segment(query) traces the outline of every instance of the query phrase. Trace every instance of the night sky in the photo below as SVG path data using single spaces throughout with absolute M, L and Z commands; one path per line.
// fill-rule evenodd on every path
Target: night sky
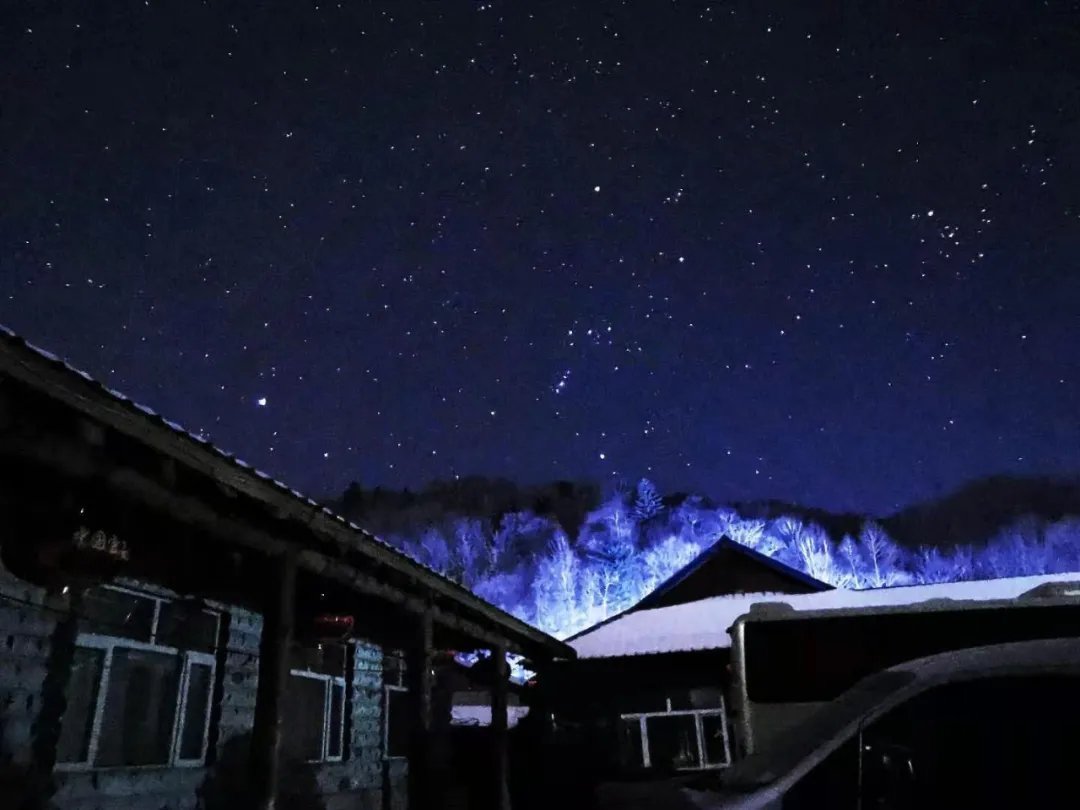
M 337 494 L 348 483 L 419 488 L 432 479 L 479 473 L 527 482 L 651 477 L 663 491 L 700 490 L 720 500 L 773 497 L 832 508 L 885 512 L 992 472 L 1074 474 L 1080 466 L 1080 5 L 1075 2 L 882 3 L 492 2 L 194 3 L 5 2 L 0 37 L 0 322 L 315 497 Z

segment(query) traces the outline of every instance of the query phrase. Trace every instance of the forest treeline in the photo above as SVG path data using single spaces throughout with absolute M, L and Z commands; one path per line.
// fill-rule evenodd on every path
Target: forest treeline
M 777 504 L 721 505 L 701 495 L 662 496 L 650 479 L 614 488 L 603 496 L 595 486 L 566 482 L 524 488 L 507 481 L 472 478 L 433 485 L 420 492 L 363 489 L 353 484 L 333 507 L 395 547 L 518 617 L 562 638 L 629 607 L 724 536 L 839 588 L 863 588 L 1061 572 L 1080 570 L 1080 508 L 1024 511 L 1021 503 L 1002 511 L 1003 498 L 995 494 L 993 507 L 975 508 L 963 498 L 944 501 L 949 509 L 964 514 L 955 504 L 964 502 L 972 520 L 983 519 L 990 508 L 998 510 L 994 530 L 977 539 L 957 525 L 951 535 L 925 529 L 933 523 L 926 505 L 882 521 L 850 516 L 832 516 Z M 891 536 L 889 526 L 921 528 L 929 542 Z

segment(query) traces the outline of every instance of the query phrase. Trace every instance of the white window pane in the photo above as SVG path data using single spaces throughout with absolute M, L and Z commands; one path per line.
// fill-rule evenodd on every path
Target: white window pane
M 138 650 L 116 648 L 113 653 L 106 691 L 104 710 L 95 766 L 130 766 L 168 763 L 176 708 L 181 662 L 176 655 Z
M 724 719 L 721 714 L 702 716 L 701 720 L 706 759 L 706 763 L 712 765 L 722 765 L 728 762 L 724 733 Z
M 288 759 L 303 761 L 322 760 L 323 752 L 322 743 L 327 710 L 326 705 L 326 681 L 303 676 L 291 675 L 287 683 L 285 725 L 287 731 L 283 739 L 283 751 Z
M 87 758 L 91 729 L 97 701 L 105 650 L 76 647 L 66 692 L 66 706 L 62 721 L 56 761 L 66 763 L 86 762 Z
M 210 665 L 201 663 L 192 663 L 189 672 L 186 703 L 178 757 L 184 760 L 198 760 L 203 758 L 204 733 L 210 704 L 210 694 L 212 686 L 212 669 Z
M 698 767 L 700 763 L 698 750 L 695 717 L 691 715 L 650 716 L 646 720 L 649 751 L 652 768 L 689 768 Z

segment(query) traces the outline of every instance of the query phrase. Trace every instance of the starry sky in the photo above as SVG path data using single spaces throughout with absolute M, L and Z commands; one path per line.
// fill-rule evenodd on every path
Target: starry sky
M 883 513 L 993 472 L 1075 474 L 1080 433 L 1080 10 L 1078 2 L 837 3 L 608 2 L 417 1 L 6 3 L 0 41 L 0 322 L 315 497 L 336 494 L 351 480 L 401 488 L 473 473 L 530 481 L 652 478 L 663 491 L 698 490 L 720 499 L 777 498 L 830 508 Z

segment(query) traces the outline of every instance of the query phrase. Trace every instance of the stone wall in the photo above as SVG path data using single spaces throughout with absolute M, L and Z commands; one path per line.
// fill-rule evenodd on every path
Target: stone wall
M 243 797 L 250 735 L 254 719 L 262 622 L 260 615 L 235 608 L 226 609 L 211 718 L 210 753 L 205 767 L 158 767 L 67 770 L 51 767 L 77 627 L 71 616 L 79 610 L 68 595 L 52 594 L 21 581 L 0 565 L 0 807 L 17 806 L 20 795 L 35 797 L 35 806 L 67 810 L 236 810 Z M 404 760 L 383 761 L 383 653 L 375 643 L 357 642 L 354 648 L 346 756 L 341 763 L 314 764 L 283 772 L 283 807 L 365 810 L 405 810 L 407 764 Z
M 46 732 L 42 727 L 42 703 L 51 686 L 55 716 L 55 704 L 60 695 L 53 679 L 48 678 L 52 639 L 64 617 L 60 606 L 51 606 L 44 590 L 27 584 L 18 579 L 0 563 L 0 796 L 21 797 L 25 795 L 47 794 L 50 790 L 48 779 L 51 763 L 38 763 L 42 747 L 38 741 Z M 56 733 L 59 718 L 55 718 L 50 732 Z

